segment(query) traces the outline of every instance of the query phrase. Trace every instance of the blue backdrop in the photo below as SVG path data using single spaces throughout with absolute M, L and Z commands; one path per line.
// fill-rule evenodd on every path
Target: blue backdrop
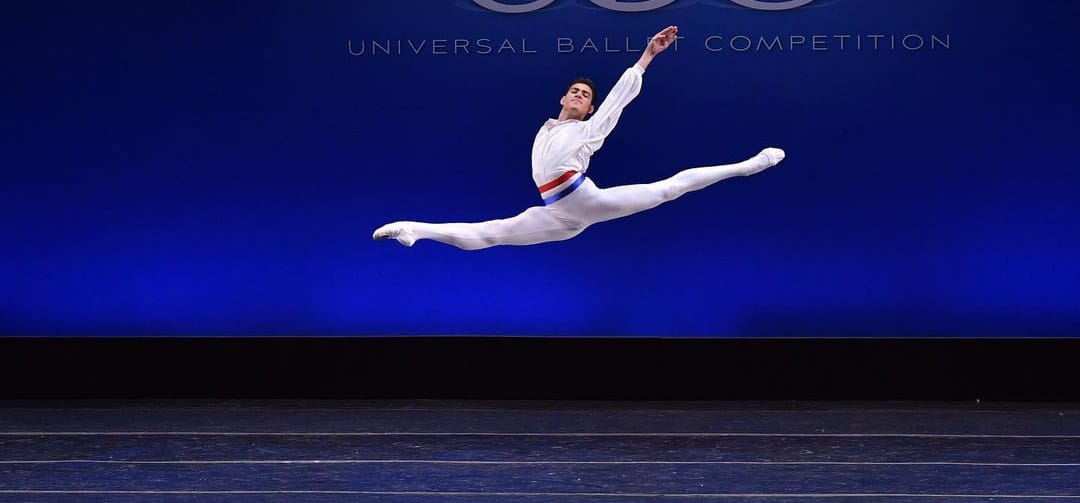
M 625 3 L 558 0 L 531 12 L 504 14 L 469 0 L 394 0 L 95 2 L 49 0 L 4 7 L 2 151 L 0 283 L 0 333 L 7 335 L 461 335 L 746 337 L 763 336 L 1064 336 L 1080 334 L 1080 163 L 1076 159 L 1080 2 L 1072 0 L 818 0 L 787 10 L 752 9 L 732 0 L 636 2 L 640 12 L 620 12 Z M 533 137 L 544 120 L 559 113 L 558 99 L 571 78 L 590 75 L 604 93 L 657 30 L 677 23 L 682 40 L 649 67 L 642 90 L 591 165 L 589 174 L 599 186 L 655 181 L 687 167 L 734 162 L 773 144 L 788 150 L 786 162 L 757 176 L 730 180 L 643 214 L 595 226 L 567 242 L 469 252 L 425 240 L 413 248 L 369 240 L 373 228 L 392 220 L 475 221 L 509 216 L 539 202 L 528 165 Z M 541 3 L 503 0 L 528 11 Z

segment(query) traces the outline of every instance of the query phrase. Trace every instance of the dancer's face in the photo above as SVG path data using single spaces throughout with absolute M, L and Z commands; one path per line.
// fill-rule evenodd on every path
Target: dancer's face
M 566 112 L 568 117 L 575 118 L 579 120 L 584 119 L 585 116 L 593 112 L 592 99 L 593 101 L 593 93 L 591 88 L 587 84 L 581 83 L 574 83 L 567 91 L 565 95 L 561 98 L 560 103 Z

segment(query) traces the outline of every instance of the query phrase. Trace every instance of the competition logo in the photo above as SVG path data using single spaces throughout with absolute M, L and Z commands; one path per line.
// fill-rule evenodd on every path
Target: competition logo
M 776 1 L 750 0 L 730 0 L 739 5 L 750 8 L 760 10 L 771 10 L 773 11 L 794 9 L 811 3 L 814 0 L 798 0 Z
M 894 32 L 871 30 L 856 32 L 825 32 L 789 27 L 781 31 L 756 32 L 736 31 L 707 31 L 694 34 L 693 38 L 677 37 L 671 50 L 677 54 L 681 48 L 718 55 L 803 53 L 807 54 L 915 52 L 951 52 L 953 40 L 950 33 L 919 31 Z M 423 55 L 446 56 L 531 55 L 541 53 L 568 54 L 641 53 L 647 46 L 649 38 L 607 34 L 576 36 L 572 33 L 553 33 L 548 37 L 504 36 L 499 37 L 459 35 L 436 38 L 370 38 L 346 41 L 348 55 L 370 57 Z M 535 12 L 550 6 L 554 9 L 568 5 L 629 13 L 654 11 L 668 6 L 687 7 L 694 6 L 768 12 L 788 11 L 810 5 L 824 7 L 841 3 L 812 0 L 680 0 L 626 0 L 561 0 L 509 0 L 456 0 L 456 6 L 472 12 L 489 11 L 507 14 L 522 14 Z
M 654 0 L 636 1 L 614 0 L 590 0 L 593 4 L 609 10 L 623 12 L 642 12 L 660 9 L 673 3 L 677 0 Z M 525 3 L 505 3 L 499 0 L 473 0 L 474 3 L 484 8 L 495 12 L 516 14 L 532 12 L 551 5 L 556 0 L 535 0 Z M 815 0 L 786 0 L 778 1 L 756 0 L 729 0 L 741 6 L 757 10 L 777 11 L 794 9 L 809 4 Z

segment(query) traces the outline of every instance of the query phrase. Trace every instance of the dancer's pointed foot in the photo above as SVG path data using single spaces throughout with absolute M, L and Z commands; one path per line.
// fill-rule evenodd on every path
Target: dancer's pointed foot
M 781 148 L 764 148 L 754 159 L 757 161 L 746 175 L 750 175 L 758 173 L 766 169 L 774 166 L 781 162 L 785 157 L 785 153 Z
M 763 155 L 767 157 L 770 163 L 769 166 L 770 167 L 774 166 L 780 162 L 784 159 L 786 155 L 784 150 L 777 148 L 773 148 L 769 147 L 762 150 L 759 155 Z
M 373 234 L 373 240 L 381 240 L 390 238 L 395 239 L 404 246 L 411 247 L 415 243 L 416 238 L 404 223 L 400 222 L 390 223 L 377 229 Z

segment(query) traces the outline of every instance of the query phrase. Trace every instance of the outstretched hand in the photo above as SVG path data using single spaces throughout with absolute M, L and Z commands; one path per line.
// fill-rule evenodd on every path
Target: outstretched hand
M 654 57 L 665 50 L 677 41 L 678 26 L 671 25 L 663 29 L 650 39 L 646 49 L 643 52 L 636 65 L 643 71 L 648 67 Z
M 662 52 L 675 42 L 677 37 L 678 27 L 673 25 L 665 28 L 651 38 L 646 50 L 649 55 L 654 56 Z

